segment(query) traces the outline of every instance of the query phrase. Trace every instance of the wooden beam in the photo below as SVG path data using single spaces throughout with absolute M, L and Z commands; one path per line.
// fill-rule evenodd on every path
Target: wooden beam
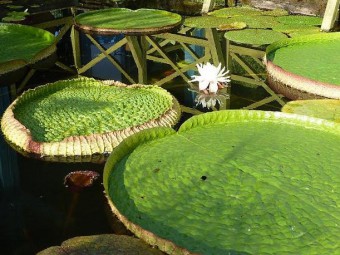
M 202 14 L 207 13 L 214 7 L 215 1 L 216 0 L 204 0 L 201 12 Z
M 339 8 L 340 0 L 328 0 L 324 15 L 323 20 L 321 27 L 321 30 L 328 32 L 329 31 L 333 28 L 336 20 L 337 20 L 339 12 Z

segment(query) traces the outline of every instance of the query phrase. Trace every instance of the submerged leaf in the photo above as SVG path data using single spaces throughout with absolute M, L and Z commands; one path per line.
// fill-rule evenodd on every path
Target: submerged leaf
M 100 175 L 97 172 L 93 171 L 83 170 L 81 171 L 75 171 L 71 172 L 65 176 L 64 181 L 64 186 L 68 188 L 73 191 L 77 191 L 77 192 L 85 188 L 92 186 L 95 180 L 97 180 Z

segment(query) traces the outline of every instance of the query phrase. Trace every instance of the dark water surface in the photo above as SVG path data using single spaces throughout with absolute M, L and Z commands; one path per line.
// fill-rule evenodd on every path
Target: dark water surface
M 0 254 L 34 254 L 39 251 L 53 245 L 60 245 L 61 242 L 71 237 L 85 235 L 120 232 L 120 230 L 115 231 L 111 226 L 113 222 L 103 193 L 102 178 L 100 177 L 93 186 L 83 190 L 77 194 L 70 191 L 63 184 L 64 178 L 70 171 L 81 170 L 93 170 L 98 172 L 102 176 L 103 165 L 85 164 L 69 164 L 42 162 L 38 160 L 25 158 L 18 155 L 18 164 L 19 166 L 17 184 L 11 191 L 6 194 L 2 194 L 0 228 L 1 243 L 2 243 Z

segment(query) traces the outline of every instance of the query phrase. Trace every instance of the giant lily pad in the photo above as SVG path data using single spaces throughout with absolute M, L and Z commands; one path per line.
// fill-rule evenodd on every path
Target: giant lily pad
M 177 132 L 169 128 L 159 128 L 146 130 L 129 137 L 116 148 L 107 161 L 104 171 L 104 185 L 112 210 L 129 229 L 142 239 L 170 254 L 299 254 L 303 255 L 324 254 L 338 254 L 340 250 L 339 240 L 340 232 L 340 184 L 339 179 L 340 127 L 337 123 L 315 118 L 277 112 L 231 110 L 204 114 L 193 117 L 184 123 Z
M 213 11 L 209 13 L 209 15 L 217 17 L 227 17 L 248 16 L 259 16 L 263 14 L 264 13 L 260 10 L 255 8 L 249 7 L 251 6 L 248 6 L 244 7 L 234 7 L 224 8 Z
M 62 243 L 61 246 L 55 246 L 45 249 L 36 255 L 92 255 L 94 254 L 99 255 L 109 254 L 116 255 L 162 255 L 163 253 L 156 249 L 149 246 L 142 241 L 136 238 L 122 235 L 103 234 L 101 235 L 85 236 L 75 237 L 67 240 Z
M 143 129 L 159 126 L 172 126 L 178 121 L 180 112 L 178 103 L 168 92 L 157 86 L 135 85 L 127 86 L 121 83 L 113 82 L 112 86 L 106 85 L 102 82 L 91 79 L 80 78 L 72 80 L 60 81 L 35 88 L 24 93 L 13 102 L 7 109 L 2 118 L 1 127 L 5 137 L 16 150 L 24 155 L 35 157 L 50 161 L 83 162 L 87 161 L 94 162 L 102 162 L 115 147 L 126 137 Z
M 280 23 L 276 20 L 275 15 L 279 15 L 283 13 L 278 10 L 268 11 L 261 11 L 261 10 L 248 7 L 231 7 L 217 10 L 209 13 L 210 17 L 215 17 L 216 19 L 229 18 L 229 23 L 234 22 L 242 22 L 246 23 L 249 28 L 271 28 Z
M 318 118 L 326 119 L 331 121 L 340 122 L 340 100 L 330 99 L 319 99 L 315 100 L 297 100 L 288 102 L 282 109 L 282 112 L 299 114 L 301 115 L 305 115 Z
M 318 34 L 299 37 L 274 43 L 267 48 L 265 65 L 266 63 L 269 83 L 272 89 L 282 94 L 291 99 L 302 99 L 325 98 L 340 99 L 340 73 L 337 68 L 339 64 L 340 54 L 340 33 L 327 33 L 325 34 Z
M 221 17 L 205 16 L 199 16 L 195 17 L 189 17 L 185 19 L 184 24 L 186 26 L 196 28 L 216 28 L 219 30 L 238 30 L 243 29 L 247 27 L 247 24 L 243 22 L 237 22 L 233 21 L 230 19 Z
M 217 17 L 246 17 L 253 16 L 251 17 L 258 16 L 284 16 L 289 14 L 286 10 L 282 9 L 266 10 L 262 10 L 258 9 L 248 6 L 243 6 L 241 7 L 232 7 L 224 8 L 213 11 L 209 13 L 209 15 Z
M 1 85 L 5 84 L 5 76 L 14 71 L 24 67 L 27 65 L 32 64 L 42 59 L 45 59 L 56 51 L 55 38 L 51 33 L 41 29 L 33 27 L 15 24 L 0 23 L 0 83 Z
M 276 41 L 287 38 L 287 36 L 282 33 L 275 31 L 263 29 L 243 29 L 245 30 L 232 31 L 226 32 L 224 36 L 227 39 L 234 42 L 249 45 L 254 45 L 259 46 L 264 45 L 268 45 Z
M 313 16 L 307 16 L 295 15 L 291 15 L 289 16 L 285 16 L 277 17 L 277 19 L 280 23 L 284 24 L 288 24 L 305 25 L 321 25 L 322 21 L 322 18 Z
M 105 9 L 87 12 L 76 16 L 75 23 L 78 28 L 85 31 L 105 34 L 106 33 L 112 34 L 113 33 L 136 34 L 155 34 L 165 32 L 173 29 L 179 26 L 182 21 L 182 17 L 178 14 L 161 10 L 147 9 L 132 10 L 123 8 L 113 8 L 111 9 Z
M 288 34 L 290 37 L 294 37 L 304 35 L 321 33 L 322 31 L 319 27 L 306 25 L 294 24 L 281 24 L 280 22 L 280 24 L 273 26 L 272 29 L 276 31 Z

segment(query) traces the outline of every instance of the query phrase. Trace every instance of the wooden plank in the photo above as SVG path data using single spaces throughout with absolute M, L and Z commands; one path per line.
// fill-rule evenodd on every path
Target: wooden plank
M 176 72 L 177 73 L 187 82 L 189 79 L 187 77 L 178 67 L 166 54 L 153 38 L 146 36 L 147 41 L 152 45 L 152 47 L 156 48 L 159 53 L 167 62 Z
M 79 74 L 83 73 L 95 65 L 106 57 L 104 53 L 100 53 L 99 55 L 87 63 L 87 64 L 80 68 L 80 64 L 77 69 Z M 108 54 L 110 54 L 115 51 L 122 46 L 127 43 L 126 39 L 124 38 L 122 39 L 113 45 L 105 51 Z M 90 38 L 92 38 L 93 39 L 91 35 L 86 34 L 87 37 L 92 41 Z M 98 48 L 98 44 L 101 47 L 96 41 L 95 47 L 96 45 Z M 78 54 L 80 54 L 79 52 Z
M 220 62 L 223 67 L 225 66 L 225 59 L 224 61 L 222 50 L 220 41 L 215 28 L 205 28 L 205 35 L 209 43 L 209 51 L 210 49 L 212 59 L 215 66 L 219 66 L 218 65 Z
M 207 13 L 214 7 L 215 1 L 216 0 L 204 0 L 201 12 L 202 14 Z
M 126 36 L 127 42 L 137 67 L 138 71 L 138 82 L 142 84 L 146 84 L 147 82 L 147 72 L 146 59 L 145 52 L 143 52 L 142 46 L 139 44 L 138 39 L 136 36 Z
M 80 47 L 79 40 L 79 31 L 76 30 L 74 26 L 72 26 L 71 31 L 71 41 L 73 53 L 74 63 L 75 67 L 78 71 L 79 67 L 80 69 L 81 63 Z
M 153 37 L 157 37 L 158 38 L 174 40 L 174 41 L 181 42 L 188 44 L 196 45 L 199 46 L 208 47 L 210 46 L 208 40 L 201 38 L 194 37 L 180 34 L 164 33 L 163 34 L 153 35 Z
M 231 53 L 232 59 L 236 61 L 251 77 L 257 81 L 261 81 L 261 78 L 256 74 L 254 70 L 252 70 L 250 66 L 243 61 L 237 54 L 233 53 Z
M 105 56 L 117 69 L 119 71 L 129 80 L 129 82 L 133 84 L 136 83 L 132 77 L 125 71 L 119 62 L 110 55 L 105 48 L 102 47 L 92 36 L 88 35 L 86 35 L 90 40 L 101 52 L 101 53 L 105 55 Z M 124 41 L 124 39 L 122 39 L 122 40 L 118 42 L 114 45 L 115 47 L 112 47 L 112 49 L 109 48 L 109 50 L 115 49 L 113 51 L 120 48 L 121 47 L 125 44 Z M 120 47 L 119 46 L 118 48 L 116 44 L 121 45 Z
M 189 64 L 186 66 L 182 68 L 181 67 L 181 72 L 185 72 L 189 70 L 197 70 L 196 65 L 198 63 L 202 63 L 209 60 L 210 58 L 210 54 L 208 55 L 206 55 L 194 62 Z M 162 79 L 157 81 L 154 85 L 160 86 L 169 81 L 170 81 L 178 76 L 179 76 L 179 74 L 178 72 L 174 72 L 174 73 Z M 189 81 L 189 79 L 186 79 L 186 81 L 191 87 L 192 85 Z
M 229 43 L 229 50 L 230 52 L 237 53 L 242 55 L 246 55 L 251 56 L 257 58 L 263 58 L 265 55 L 265 51 L 257 50 L 244 47 L 240 46 L 237 46 Z M 227 41 L 229 42 L 229 40 Z
M 192 108 L 182 105 L 180 105 L 182 112 L 184 112 L 195 115 L 202 114 L 205 112 L 202 112 L 196 109 Z
M 66 17 L 49 21 L 37 24 L 35 24 L 32 26 L 44 29 L 48 28 L 55 27 L 66 24 L 70 24 L 70 26 L 73 22 L 73 17 L 69 16 L 71 17 Z
M 24 78 L 23 81 L 22 81 L 17 89 L 17 93 L 20 94 L 23 90 L 25 86 L 26 86 L 28 82 L 35 73 L 37 71 L 34 69 L 30 69 L 29 71 Z
M 321 30 L 328 32 L 329 31 L 334 27 L 336 19 L 337 19 L 339 14 L 339 10 L 340 0 L 328 0 L 324 16 L 321 27 Z

